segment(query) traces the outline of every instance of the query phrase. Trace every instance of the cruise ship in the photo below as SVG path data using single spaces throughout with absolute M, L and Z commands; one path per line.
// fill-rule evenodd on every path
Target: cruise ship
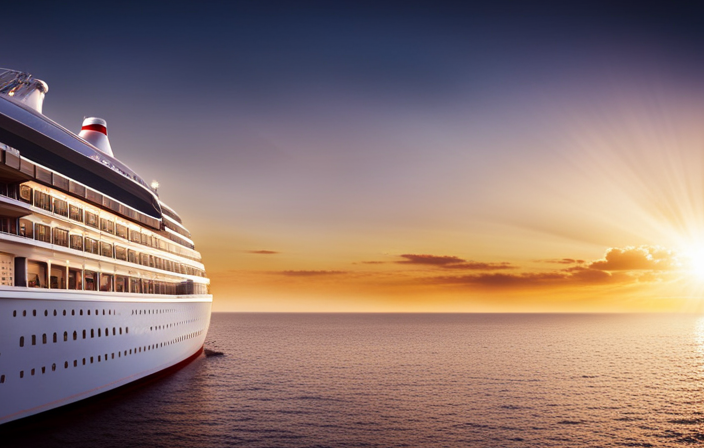
M 78 135 L 42 115 L 42 103 L 49 86 L 27 73 L 0 69 L 0 425 L 92 397 L 184 364 L 201 354 L 210 321 L 212 298 L 201 257 L 179 215 L 158 198 L 157 185 L 150 185 L 113 155 L 105 120 L 93 117 L 85 119 Z

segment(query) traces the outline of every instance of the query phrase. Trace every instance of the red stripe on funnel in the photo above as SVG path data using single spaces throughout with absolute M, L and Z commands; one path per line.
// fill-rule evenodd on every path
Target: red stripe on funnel
M 82 130 L 84 130 L 97 131 L 102 133 L 107 136 L 107 128 L 104 126 L 97 124 L 89 124 L 91 125 L 86 125 L 82 126 Z

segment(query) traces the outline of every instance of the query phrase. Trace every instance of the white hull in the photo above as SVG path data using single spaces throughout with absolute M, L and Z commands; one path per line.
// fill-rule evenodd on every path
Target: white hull
M 210 321 L 212 296 L 171 296 L 82 291 L 40 291 L 32 288 L 0 287 L 0 424 L 37 414 L 111 390 L 173 366 L 197 353 L 202 349 Z

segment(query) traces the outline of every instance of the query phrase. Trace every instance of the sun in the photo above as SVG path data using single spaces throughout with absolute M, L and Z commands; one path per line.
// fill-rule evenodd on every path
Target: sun
M 704 282 L 704 244 L 702 245 L 696 245 L 685 252 L 684 256 L 685 260 L 683 260 L 687 269 L 691 276 L 699 282 Z

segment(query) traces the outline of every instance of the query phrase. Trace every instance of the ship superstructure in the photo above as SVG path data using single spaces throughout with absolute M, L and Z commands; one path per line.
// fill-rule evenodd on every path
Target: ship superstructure
M 114 157 L 107 136 L 107 122 L 95 117 L 85 119 L 79 136 L 41 115 L 42 100 L 48 89 L 47 84 L 23 73 L 0 69 L 0 425 L 105 392 L 169 368 L 200 354 L 210 321 L 212 298 L 201 257 L 181 219 L 135 172 Z

